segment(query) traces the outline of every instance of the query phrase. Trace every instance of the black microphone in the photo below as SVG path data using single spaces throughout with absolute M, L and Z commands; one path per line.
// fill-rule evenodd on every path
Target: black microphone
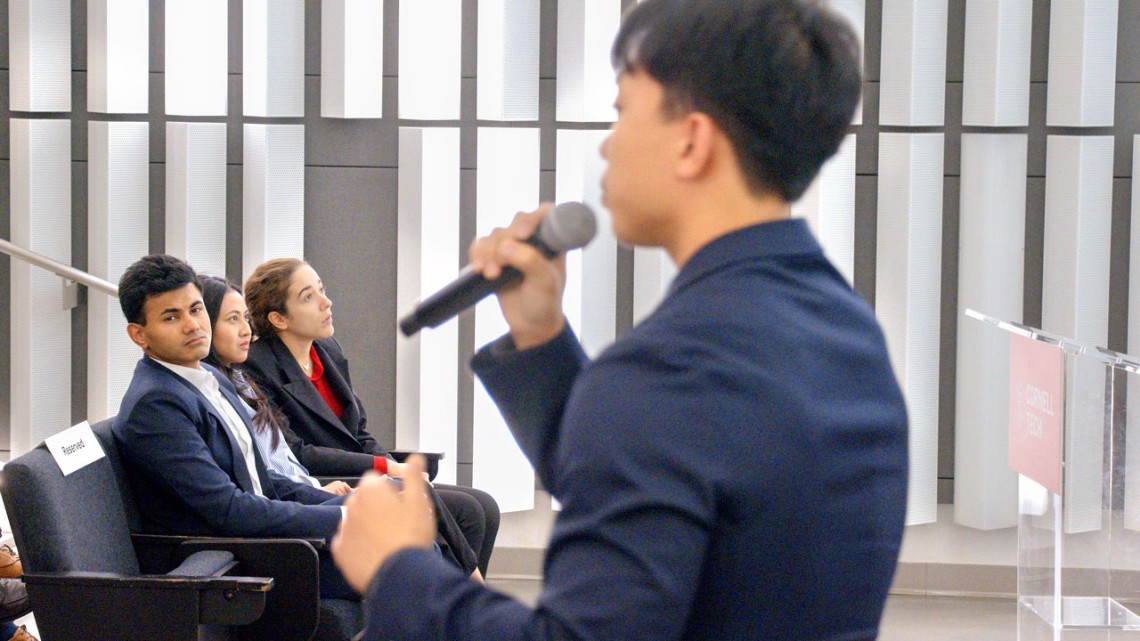
M 523 274 L 513 267 L 505 266 L 499 277 L 489 280 L 469 267 L 464 268 L 456 279 L 417 305 L 413 311 L 399 321 L 399 328 L 404 335 L 410 337 L 425 327 L 436 327 L 456 316 L 465 309 L 505 286 L 521 279 Z M 582 247 L 589 243 L 596 233 L 596 221 L 592 210 L 585 204 L 578 202 L 559 203 L 542 221 L 538 229 L 526 242 L 537 248 L 548 258 L 552 258 L 566 251 Z

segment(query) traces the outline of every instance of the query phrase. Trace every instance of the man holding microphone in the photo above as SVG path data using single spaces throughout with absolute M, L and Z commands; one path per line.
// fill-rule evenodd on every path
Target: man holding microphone
M 821 2 L 806 0 L 646 0 L 627 14 L 612 50 L 618 77 L 617 120 L 601 151 L 609 164 L 602 184 L 617 238 L 626 244 L 664 247 L 680 270 L 660 307 L 591 363 L 563 316 L 564 260 L 547 258 L 527 243 L 550 208 L 544 205 L 472 244 L 471 267 L 493 280 L 509 265 L 524 278 L 497 293 L 510 333 L 479 351 L 471 363 L 547 488 L 562 504 L 548 548 L 542 592 L 534 609 L 474 583 L 430 553 L 432 522 L 419 475 L 409 474 L 403 492 L 367 478 L 353 496 L 332 553 L 348 582 L 366 595 L 367 639 L 580 640 L 742 639 L 868 641 L 875 639 L 903 530 L 907 468 L 905 407 L 873 312 L 829 263 L 802 220 L 790 219 L 790 209 L 845 137 L 861 88 L 859 43 L 851 28 Z

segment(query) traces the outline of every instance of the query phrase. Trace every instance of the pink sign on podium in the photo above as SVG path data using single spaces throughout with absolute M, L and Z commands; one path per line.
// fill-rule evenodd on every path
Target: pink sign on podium
M 1061 494 L 1062 454 L 1062 431 L 1064 415 L 1063 375 L 1064 363 L 1062 350 L 1054 345 L 1013 334 L 1010 345 L 1010 405 L 1009 428 L 1009 464 L 1011 468 L 1057 494 Z

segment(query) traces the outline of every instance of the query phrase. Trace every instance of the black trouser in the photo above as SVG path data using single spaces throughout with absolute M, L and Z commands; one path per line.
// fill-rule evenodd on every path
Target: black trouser
M 477 557 L 477 564 L 481 574 L 485 577 L 492 553 L 500 522 L 500 512 L 496 500 L 486 492 L 473 488 L 442 484 L 434 484 L 436 492 L 447 507 L 470 547 Z

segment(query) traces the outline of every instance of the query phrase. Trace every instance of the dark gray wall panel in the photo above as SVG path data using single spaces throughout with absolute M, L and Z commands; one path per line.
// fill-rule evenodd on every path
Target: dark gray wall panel
M 305 256 L 320 275 L 332 299 L 336 336 L 350 356 L 353 384 L 368 413 L 368 430 L 386 447 L 394 446 L 395 435 L 395 398 L 396 282 L 395 263 L 397 247 L 397 170 L 388 169 L 307 167 L 306 172 Z
M 1137 63 L 1140 59 L 1140 39 L 1135 36 L 1140 33 L 1140 3 L 1133 0 L 1122 0 L 1119 4 L 1117 60 L 1117 83 L 1127 83 L 1140 82 L 1140 67 Z
M 6 382 L 11 380 L 11 284 L 10 268 L 12 259 L 7 255 L 0 252 L 0 290 L 6 294 L 0 296 L 0 381 Z M 8 158 L 0 158 L 0 237 L 10 240 L 10 164 Z M 7 452 L 10 446 L 11 387 L 8 383 L 0 386 L 0 452 Z M 7 15 L 7 0 L 0 0 L 2 15 Z M 6 134 L 7 128 L 6 117 L 2 129 Z M 6 88 L 3 103 L 7 105 Z
M 305 153 L 307 166 L 338 167 L 396 167 L 398 163 L 398 126 L 395 120 L 395 106 L 389 107 L 388 96 L 396 91 L 395 79 L 385 82 L 385 119 L 352 119 L 320 118 L 320 98 L 319 77 L 306 77 L 306 102 L 305 111 L 309 116 L 305 123 Z
M 0 68 L 0 114 L 0 158 L 10 159 L 10 121 L 11 113 L 9 107 L 9 71 L 5 68 Z M 5 199 L 0 205 L 6 212 L 9 205 L 9 200 Z M 4 172 L 3 180 L 8 180 L 8 173 Z
M 1111 231 L 1108 341 L 1107 348 L 1117 351 L 1126 351 L 1128 330 L 1127 322 L 1129 290 L 1129 257 L 1132 178 L 1116 178 L 1113 184 L 1113 199 Z M 1128 142 L 1130 148 L 1131 142 L 1129 137 Z M 1118 142 L 1124 137 L 1118 137 Z

